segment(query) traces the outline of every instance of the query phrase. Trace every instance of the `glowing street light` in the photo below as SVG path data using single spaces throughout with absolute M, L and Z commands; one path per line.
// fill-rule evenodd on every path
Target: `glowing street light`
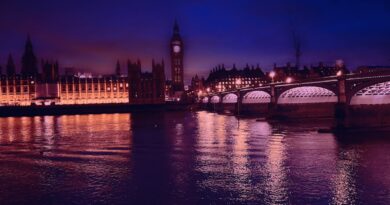
M 222 90 L 222 85 L 220 84 L 216 86 L 218 87 L 217 88 L 219 92 Z
M 235 82 L 237 90 L 237 96 L 239 100 L 240 98 L 240 87 L 241 83 L 242 83 L 240 78 L 237 78 Z M 237 115 L 240 116 L 240 104 L 237 100 Z M 238 119 L 239 121 L 239 118 Z
M 293 79 L 292 77 L 287 77 L 286 79 L 286 83 L 292 83 Z
M 269 78 L 270 76 L 272 80 L 272 84 L 274 82 L 274 78 L 276 75 L 275 71 L 271 71 L 269 74 Z
M 340 70 L 335 74 L 339 77 L 343 75 L 343 72 Z
M 236 78 L 235 84 L 239 86 L 240 84 L 241 86 L 241 79 L 239 77 L 237 80 Z
M 205 90 L 208 92 L 210 92 L 210 88 L 209 87 Z

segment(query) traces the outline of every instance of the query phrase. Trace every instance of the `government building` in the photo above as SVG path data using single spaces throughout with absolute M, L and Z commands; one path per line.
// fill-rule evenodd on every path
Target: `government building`
M 117 63 L 115 74 L 95 77 L 78 75 L 59 75 L 59 64 L 55 61 L 42 60 L 40 64 L 41 72 L 39 72 L 38 60 L 33 51 L 33 46 L 29 37 L 26 42 L 25 49 L 22 59 L 21 74 L 16 73 L 15 65 L 11 54 L 8 58 L 5 74 L 2 74 L 2 70 L 0 66 L 0 106 L 31 106 L 64 105 L 93 104 L 161 104 L 165 103 L 165 66 L 163 61 L 156 63 L 153 59 L 151 72 L 142 72 L 140 60 L 134 61 L 127 60 L 127 75 L 120 73 L 120 67 Z M 177 85 L 180 85 L 180 78 Z

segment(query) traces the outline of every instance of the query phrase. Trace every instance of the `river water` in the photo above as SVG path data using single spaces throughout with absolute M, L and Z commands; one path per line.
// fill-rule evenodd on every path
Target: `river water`
M 297 122 L 289 123 L 258 121 L 254 119 L 239 119 L 235 117 L 201 111 L 197 112 L 149 112 L 126 114 L 110 114 L 4 118 L 0 118 L 0 204 L 255 204 L 390 204 L 390 136 L 386 133 L 371 132 L 336 136 L 332 134 L 318 134 L 317 129 L 329 126 L 330 122 L 324 121 Z

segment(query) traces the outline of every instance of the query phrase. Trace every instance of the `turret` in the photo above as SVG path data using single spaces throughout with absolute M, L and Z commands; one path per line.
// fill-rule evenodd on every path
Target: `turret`
M 23 55 L 22 58 L 22 67 L 21 74 L 27 76 L 35 76 L 38 74 L 38 70 L 37 59 L 33 51 L 33 48 L 30 36 L 28 36 L 27 39 L 25 46 L 25 50 Z
M 121 71 L 120 64 L 119 60 L 117 60 L 115 72 L 115 75 L 119 77 L 121 75 Z
M 9 76 L 15 75 L 16 73 L 15 65 L 11 54 L 9 54 L 6 67 L 6 74 Z

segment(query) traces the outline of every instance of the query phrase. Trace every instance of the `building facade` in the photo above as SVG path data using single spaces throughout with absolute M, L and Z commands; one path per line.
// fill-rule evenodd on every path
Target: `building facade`
M 58 95 L 58 101 L 56 101 L 56 104 L 65 105 L 88 104 L 101 104 L 124 103 L 128 103 L 129 101 L 128 90 L 129 92 L 129 85 L 128 81 L 126 77 L 120 77 L 114 75 L 110 76 L 106 76 L 89 78 L 81 78 L 73 76 L 61 76 L 58 84 L 59 88 Z
M 141 68 L 141 64 L 139 60 L 134 63 L 128 60 L 128 80 L 130 88 L 129 89 L 129 103 L 134 104 L 160 104 L 165 102 L 165 73 L 164 69 L 165 66 L 163 60 L 160 65 L 159 63 L 152 62 L 152 72 L 142 72 Z
M 0 84 L 0 106 L 26 106 L 30 105 L 36 97 L 36 80 L 34 77 L 30 77 L 19 75 L 10 75 L 12 76 L 5 75 L 1 75 Z
M 28 38 L 22 60 L 21 74 L 17 74 L 14 62 L 11 55 L 9 56 L 6 67 L 6 75 L 0 75 L 0 106 L 31 106 L 64 105 L 95 104 L 114 104 L 118 103 L 139 104 L 160 104 L 165 103 L 165 85 L 164 62 L 158 63 L 152 62 L 152 72 L 142 72 L 140 60 L 135 63 L 128 61 L 128 75 L 122 74 L 118 62 L 115 68 L 115 74 L 96 77 L 92 77 L 92 75 L 78 75 L 74 73 L 66 75 L 59 75 L 59 65 L 57 61 L 42 60 L 40 64 L 41 66 L 41 72 L 36 68 L 37 64 L 30 38 Z
M 242 69 L 237 69 L 235 65 L 230 69 L 226 69 L 224 65 L 219 65 L 212 70 L 209 75 L 204 84 L 204 87 L 210 91 L 207 92 L 218 92 L 230 90 L 234 90 L 238 88 L 255 87 L 268 83 L 268 80 L 261 68 L 257 65 L 256 67 L 252 66 L 246 65 L 246 67 Z
M 79 77 L 71 75 L 56 76 L 56 64 L 45 64 L 46 70 L 36 77 L 32 76 L 16 75 L 9 76 L 5 75 L 1 75 L 0 82 L 0 106 L 61 105 L 99 104 L 114 104 L 118 103 L 141 104 L 161 104 L 165 103 L 165 83 L 164 64 L 153 64 L 152 72 L 142 72 L 139 63 L 133 63 L 129 62 L 129 76 L 123 76 L 111 75 L 95 77 Z

